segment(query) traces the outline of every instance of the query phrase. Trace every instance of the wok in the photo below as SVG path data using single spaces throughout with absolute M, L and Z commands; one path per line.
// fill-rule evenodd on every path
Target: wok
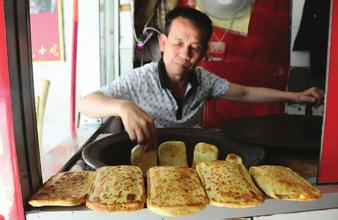
M 276 115 L 271 115 L 255 117 L 235 119 L 225 123 L 222 129 L 225 134 L 235 139 L 250 143 L 257 144 L 261 146 L 273 148 L 311 149 L 320 149 L 321 141 L 322 118 L 321 116 L 278 114 Z
M 258 145 L 245 143 L 231 138 L 219 131 L 194 128 L 158 128 L 157 132 L 159 144 L 165 141 L 181 141 L 185 142 L 187 153 L 188 163 L 191 167 L 193 156 L 194 146 L 199 142 L 205 142 L 217 146 L 219 150 L 219 159 L 223 160 L 228 153 L 234 153 L 240 155 L 243 159 L 243 163 L 247 168 L 253 165 L 257 165 L 264 159 L 265 153 L 264 149 Z M 82 152 L 82 157 L 89 169 L 95 170 L 100 167 L 110 165 L 126 165 L 130 164 L 130 154 L 131 150 L 135 145 L 131 141 L 126 133 L 120 133 L 118 134 L 110 135 L 95 141 L 85 146 Z

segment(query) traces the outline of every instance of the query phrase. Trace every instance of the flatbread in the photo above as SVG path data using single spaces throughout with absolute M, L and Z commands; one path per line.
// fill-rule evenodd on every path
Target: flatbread
M 232 161 L 215 160 L 213 161 L 207 161 L 199 163 L 196 167 L 196 170 L 201 179 L 206 192 L 209 199 L 209 204 L 220 207 L 241 208 L 253 207 L 262 204 L 264 201 L 264 196 L 262 192 L 257 188 L 251 178 L 249 173 L 242 164 Z
M 95 177 L 95 172 L 87 171 L 81 171 L 79 172 L 62 172 L 57 174 L 53 176 L 30 198 L 28 202 L 31 206 L 35 207 L 48 206 L 74 206 L 79 205 L 85 203 L 87 194 L 93 181 Z
M 147 170 L 150 168 L 157 165 L 157 153 L 155 149 L 151 149 L 151 150 L 146 152 L 144 151 L 144 147 L 141 145 L 136 145 L 131 151 L 131 165 L 137 166 L 141 168 L 144 177 L 146 177 Z
M 310 201 L 320 199 L 321 195 L 320 191 L 308 182 L 302 177 L 298 174 L 289 168 L 283 166 L 269 165 L 264 165 L 260 166 L 254 166 L 249 169 L 250 173 L 257 184 L 265 193 L 267 195 L 273 198 L 284 200 L 303 201 Z
M 166 141 L 168 142 L 164 142 L 159 146 L 158 151 L 159 164 L 162 166 L 182 166 L 186 167 L 188 166 L 187 161 L 187 157 L 185 143 L 181 141 Z
M 204 161 L 217 160 L 218 156 L 218 148 L 214 145 L 206 143 L 201 142 L 197 144 L 196 144 L 194 148 L 193 161 L 192 167 L 195 168 L 197 164 Z
M 86 206 L 91 209 L 98 211 L 102 211 L 106 212 L 117 211 L 121 212 L 126 211 L 133 211 L 144 208 L 145 198 L 145 191 L 144 182 L 141 169 L 139 167 L 127 165 L 122 165 L 120 166 L 107 166 L 97 169 L 97 174 L 94 183 L 91 188 L 86 202 Z
M 148 189 L 147 192 L 147 207 L 152 211 L 160 215 L 169 216 L 178 216 L 189 215 L 201 211 L 208 203 L 207 197 L 199 179 L 194 169 L 186 167 L 168 166 L 157 166 L 149 169 L 147 176 Z

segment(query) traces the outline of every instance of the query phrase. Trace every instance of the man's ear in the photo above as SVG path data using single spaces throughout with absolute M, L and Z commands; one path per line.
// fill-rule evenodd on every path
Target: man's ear
M 204 61 L 208 60 L 208 55 L 209 54 L 205 53 L 202 55 L 200 60 L 203 60 Z
M 161 34 L 159 39 L 159 43 L 160 51 L 163 52 L 164 52 L 165 45 L 167 38 L 168 37 L 164 34 Z
M 205 46 L 202 50 L 200 57 L 200 60 L 207 60 L 208 56 L 208 52 L 207 54 L 208 50 L 208 46 L 209 45 Z

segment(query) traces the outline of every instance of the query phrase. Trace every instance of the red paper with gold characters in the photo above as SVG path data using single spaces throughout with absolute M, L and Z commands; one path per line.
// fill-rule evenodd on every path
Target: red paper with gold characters
M 31 31 L 32 53 L 32 57 L 33 61 L 37 62 L 42 61 L 64 61 L 63 29 L 62 20 L 62 0 L 30 0 L 30 15 Z

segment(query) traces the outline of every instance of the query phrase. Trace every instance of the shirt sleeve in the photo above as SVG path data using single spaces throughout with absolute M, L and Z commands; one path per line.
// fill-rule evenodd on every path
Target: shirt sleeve
M 198 71 L 200 71 L 201 77 L 201 82 L 205 88 L 207 88 L 209 92 L 209 97 L 214 98 L 218 98 L 225 94 L 228 89 L 229 89 L 230 83 L 229 81 L 225 79 L 220 77 L 215 74 L 208 71 L 203 68 L 198 68 Z
M 100 88 L 99 91 L 103 94 L 112 98 L 123 99 L 128 100 L 132 100 L 133 94 L 135 89 L 135 85 L 133 84 L 137 84 L 138 80 L 139 80 L 137 74 L 132 71 L 125 75 L 124 75 L 117 79 L 112 81 L 106 85 Z

